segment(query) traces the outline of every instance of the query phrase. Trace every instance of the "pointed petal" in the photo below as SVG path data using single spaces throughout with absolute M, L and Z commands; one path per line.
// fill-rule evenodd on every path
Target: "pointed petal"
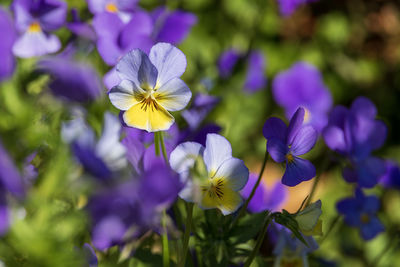
M 315 176 L 316 172 L 315 168 L 311 162 L 297 157 L 294 157 L 294 161 L 290 163 L 287 164 L 286 170 L 283 177 L 282 178 L 282 183 L 288 186 L 294 186 L 304 181 L 310 180 L 311 179 Z
M 299 130 L 298 134 L 294 137 L 291 149 L 290 150 L 294 153 L 292 154 L 296 156 L 304 154 L 311 150 L 311 149 L 315 144 L 317 140 L 317 131 L 311 126 L 304 126 Z
M 187 86 L 181 79 L 177 78 L 173 78 L 166 83 L 161 86 L 154 94 L 154 96 L 159 104 L 161 104 L 166 110 L 173 111 L 177 111 L 183 109 L 187 105 L 191 98 L 192 94 L 190 90 Z
M 249 171 L 242 160 L 235 158 L 231 158 L 224 161 L 220 167 L 219 167 L 214 176 L 213 179 L 222 179 L 225 181 L 225 185 L 234 191 L 238 191 L 242 189 L 246 184 L 248 180 L 249 175 Z
M 144 95 L 145 93 L 142 89 L 135 85 L 135 83 L 128 80 L 123 80 L 120 84 L 112 88 L 109 93 L 109 97 L 112 104 L 117 108 L 121 110 L 128 110 L 133 106 L 139 102 L 141 98 L 140 96 Z
M 194 166 L 195 163 L 198 157 L 202 157 L 204 151 L 204 147 L 200 144 L 195 142 L 186 142 L 179 145 L 171 152 L 169 160 L 172 169 L 179 173 L 185 171 Z
M 179 78 L 184 72 L 186 68 L 186 58 L 184 54 L 177 48 L 170 44 L 166 43 L 158 43 L 152 47 L 149 56 L 150 60 L 158 71 L 158 75 L 156 88 L 160 87 L 173 78 Z
M 167 112 L 164 108 L 158 105 L 158 107 L 150 106 L 143 106 L 142 102 L 133 106 L 128 110 L 124 113 L 123 118 L 125 123 L 129 126 L 148 131 L 149 132 L 168 130 L 174 122 L 174 117 Z
M 286 155 L 288 151 L 288 147 L 283 143 L 281 139 L 276 138 L 272 138 L 268 140 L 267 145 L 267 150 L 270 155 L 275 162 L 280 163 L 286 160 Z
M 285 139 L 287 128 L 286 124 L 280 119 L 279 118 L 271 117 L 265 123 L 263 127 L 263 134 L 264 136 L 267 140 L 271 138 L 277 138 L 285 142 Z
M 206 147 L 204 151 L 204 161 L 207 167 L 208 172 L 213 176 L 217 170 L 225 160 L 232 158 L 232 151 L 231 146 L 228 140 L 222 136 L 217 134 L 208 134 L 206 141 Z
M 303 123 L 305 112 L 304 108 L 299 107 L 291 119 L 288 127 L 287 132 L 286 142 L 288 145 L 292 145 L 293 140 L 297 134 L 301 127 Z

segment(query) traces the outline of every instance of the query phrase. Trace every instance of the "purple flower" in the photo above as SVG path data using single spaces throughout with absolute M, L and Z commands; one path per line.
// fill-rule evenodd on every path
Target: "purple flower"
M 10 15 L 4 10 L 0 7 L 0 31 L 2 34 L 0 45 L 0 56 L 1 60 L 0 69 L 0 82 L 8 78 L 13 74 L 15 67 L 15 61 L 14 57 L 12 53 L 12 48 L 14 43 L 16 39 L 16 31 L 12 20 Z
M 385 168 L 384 163 L 381 159 L 371 156 L 371 152 L 381 147 L 384 143 L 387 131 L 386 125 L 382 121 L 374 119 L 377 113 L 376 108 L 370 100 L 364 97 L 358 97 L 353 103 L 350 109 L 340 106 L 335 107 L 330 115 L 328 124 L 323 131 L 323 136 L 326 144 L 331 149 L 346 157 L 350 162 L 350 167 L 345 168 L 343 172 L 344 178 L 350 182 L 356 182 L 363 187 L 373 187 L 377 182 L 380 176 L 384 174 Z
M 290 121 L 288 128 L 281 119 L 273 117 L 267 120 L 263 128 L 263 135 L 268 140 L 267 149 L 273 160 L 279 163 L 286 162 L 286 169 L 282 179 L 282 183 L 289 186 L 294 186 L 304 181 L 306 181 L 314 177 L 316 173 L 315 168 L 310 161 L 297 157 L 310 151 L 315 144 L 317 139 L 317 131 L 311 126 L 308 125 L 302 126 L 305 112 L 303 108 L 298 108 Z
M 239 52 L 233 49 L 230 49 L 222 53 L 218 61 L 218 65 L 220 77 L 227 78 L 232 75 L 231 74 L 236 64 L 240 57 L 240 56 Z
M 127 22 L 131 17 L 133 12 L 135 11 L 137 3 L 140 0 L 87 0 L 89 9 L 91 13 L 96 15 L 102 13 L 106 12 L 116 14 L 124 21 Z
M 52 58 L 47 58 L 39 62 L 39 69 L 47 73 L 51 74 L 52 78 L 51 82 L 49 83 L 49 87 L 54 95 L 73 102 L 86 102 L 93 101 L 101 95 L 102 89 L 100 79 L 97 73 L 91 66 L 81 63 L 79 63 L 70 59 L 59 57 L 54 57 Z
M 248 210 L 255 213 L 267 210 L 271 211 L 275 211 L 279 210 L 281 206 L 285 201 L 287 197 L 288 193 L 287 189 L 280 181 L 276 182 L 272 188 L 267 188 L 266 184 L 261 179 L 261 181 L 255 192 L 255 193 L 248 206 Z M 241 194 L 246 200 L 250 195 L 252 190 L 257 180 L 257 175 L 251 173 L 248 181 L 246 185 L 242 190 Z
M 390 160 L 386 160 L 385 162 L 386 170 L 382 177 L 380 178 L 380 182 L 383 186 L 387 188 L 391 188 L 400 189 L 400 169 L 399 165 L 395 162 Z
M 183 111 L 182 114 L 183 118 L 185 119 L 189 126 L 191 130 L 197 129 L 205 118 L 213 108 L 217 105 L 220 100 L 220 99 L 214 96 L 199 93 L 194 97 L 190 108 Z
M 355 197 L 350 197 L 342 200 L 338 202 L 336 206 L 339 213 L 343 214 L 345 222 L 349 225 L 355 227 L 359 228 L 361 235 L 364 240 L 369 240 L 375 237 L 379 233 L 384 231 L 384 227 L 376 215 L 379 209 L 380 204 L 379 199 L 375 196 L 365 196 L 361 190 L 357 189 L 355 193 Z
M 249 56 L 248 63 L 248 68 L 244 85 L 244 90 L 251 93 L 256 92 L 260 90 L 266 86 L 267 81 L 265 77 L 265 71 L 266 67 L 265 60 L 263 53 L 260 51 L 252 51 Z
M 78 36 L 83 38 L 88 39 L 93 42 L 95 42 L 97 38 L 94 30 L 92 26 L 80 20 L 78 12 L 75 8 L 71 10 L 72 22 L 67 23 L 67 28 L 73 33 Z
M 282 72 L 277 75 L 273 82 L 272 90 L 275 101 L 282 107 L 285 109 L 286 118 L 290 118 L 299 107 L 303 107 L 305 110 L 305 123 L 314 126 L 314 128 L 320 132 L 327 123 L 327 113 L 330 109 L 332 105 L 332 98 L 329 89 L 324 84 L 321 73 L 311 64 L 304 62 L 297 62 L 289 69 Z
M 67 6 L 64 2 L 56 0 L 14 0 L 12 7 L 15 17 L 16 26 L 20 34 L 13 47 L 13 52 L 16 56 L 24 58 L 40 56 L 58 51 L 62 45 L 59 40 L 55 35 L 49 34 L 62 26 L 63 26 L 66 18 Z
M 307 3 L 315 2 L 317 0 L 278 0 L 280 11 L 280 13 L 284 16 L 289 16 L 300 6 Z

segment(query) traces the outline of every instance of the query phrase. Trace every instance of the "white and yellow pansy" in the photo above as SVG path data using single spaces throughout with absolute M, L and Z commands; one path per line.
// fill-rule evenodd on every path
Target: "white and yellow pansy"
M 232 151 L 230 143 L 223 137 L 217 134 L 208 134 L 205 148 L 200 144 L 193 142 L 186 142 L 177 146 L 170 156 L 170 165 L 175 171 L 179 173 L 185 185 L 184 189 L 179 194 L 180 197 L 189 202 L 194 202 L 204 209 L 218 208 L 225 216 L 234 212 L 242 205 L 243 200 L 239 192 L 247 183 L 249 172 L 243 161 L 232 157 Z

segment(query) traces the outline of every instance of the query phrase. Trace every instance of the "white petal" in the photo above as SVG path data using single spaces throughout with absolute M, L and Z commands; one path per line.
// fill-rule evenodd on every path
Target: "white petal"
M 140 95 L 145 93 L 142 89 L 138 87 L 135 83 L 128 80 L 122 80 L 122 82 L 118 85 L 112 88 L 109 93 L 109 97 L 112 104 L 117 108 L 121 110 L 128 110 L 134 105 L 138 103 L 137 98 L 136 100 L 135 95 Z
M 121 58 L 123 59 L 118 62 L 116 67 L 118 74 L 122 80 L 126 79 L 131 81 L 138 85 L 140 84 L 139 73 L 140 68 L 142 64 L 142 60 L 143 58 L 147 58 L 147 55 L 142 51 L 138 49 L 134 49 Z
M 206 140 L 206 147 L 204 151 L 204 161 L 207 167 L 208 172 L 213 175 L 225 160 L 232 158 L 232 151 L 231 146 L 228 140 L 222 136 L 217 134 L 208 134 Z
M 177 111 L 183 109 L 187 105 L 191 98 L 192 94 L 190 90 L 187 86 L 181 79 L 177 78 L 173 78 L 166 83 L 161 86 L 155 93 L 155 97 L 158 103 L 162 105 L 166 110 L 173 111 Z
M 179 49 L 168 43 L 158 43 L 152 47 L 149 56 L 150 60 L 157 69 L 158 71 L 158 75 L 156 88 L 158 88 L 173 78 L 178 78 L 184 73 L 187 64 L 185 55 Z
M 193 167 L 197 158 L 202 156 L 204 149 L 204 148 L 201 144 L 194 142 L 186 142 L 179 145 L 171 152 L 169 161 L 172 169 L 179 173 L 186 171 L 192 167 Z
M 246 184 L 248 180 L 249 175 L 249 171 L 242 160 L 235 158 L 230 158 L 222 163 L 222 165 L 218 169 L 213 178 L 224 178 L 228 187 L 235 191 L 241 190 Z
M 14 43 L 13 50 L 14 55 L 22 58 L 26 58 L 47 55 L 45 54 L 53 53 L 59 50 L 61 46 L 59 39 L 54 35 L 46 35 L 41 31 L 39 32 L 26 32 Z

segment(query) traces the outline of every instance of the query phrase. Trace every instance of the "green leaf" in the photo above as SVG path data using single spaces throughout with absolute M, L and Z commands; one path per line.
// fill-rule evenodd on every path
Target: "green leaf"
M 286 227 L 303 243 L 308 247 L 308 245 L 299 230 L 299 226 L 297 222 L 293 217 L 293 216 L 286 211 L 287 210 L 282 210 L 282 213 L 274 213 L 274 218 L 275 222 L 282 225 Z

